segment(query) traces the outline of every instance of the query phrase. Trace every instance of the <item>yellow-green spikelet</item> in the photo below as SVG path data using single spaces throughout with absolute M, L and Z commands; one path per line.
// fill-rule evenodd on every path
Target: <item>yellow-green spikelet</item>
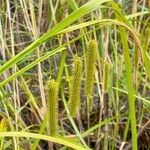
M 69 107 L 70 115 L 73 117 L 75 117 L 80 107 L 80 96 L 81 86 L 82 70 L 82 62 L 81 58 L 76 56 L 75 58 L 74 65 L 73 75 L 71 81 L 71 82 L 69 90 Z
M 109 88 L 109 79 L 110 73 L 109 75 L 110 71 L 110 65 L 108 61 L 105 63 L 105 65 L 104 72 L 105 70 L 104 75 L 104 92 L 107 93 Z
M 50 134 L 51 136 L 55 136 L 57 135 L 58 121 L 58 83 L 54 80 L 49 80 L 48 82 L 48 86 L 47 93 L 48 91 L 48 96 L 47 101 L 48 99 L 48 104 L 49 120 L 49 124 Z
M 92 101 L 93 94 L 94 82 L 95 68 L 95 64 L 97 53 L 97 42 L 94 40 L 90 40 L 88 44 L 88 49 L 86 55 L 86 59 L 85 72 L 86 70 L 85 74 L 86 78 L 85 79 L 85 93 L 88 98 L 89 98 L 90 108 L 92 108 L 92 105 L 93 101 L 92 103 L 93 99 Z

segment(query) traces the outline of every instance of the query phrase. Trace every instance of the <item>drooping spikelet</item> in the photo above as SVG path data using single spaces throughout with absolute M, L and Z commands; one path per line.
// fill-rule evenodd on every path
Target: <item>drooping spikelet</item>
M 93 94 L 94 82 L 95 68 L 95 64 L 97 53 L 97 42 L 94 40 L 90 40 L 92 41 L 89 41 L 88 45 L 88 49 L 86 55 L 86 61 L 85 72 L 86 70 L 85 75 L 86 75 L 85 82 L 85 93 L 89 100 L 90 106 L 91 109 L 92 107 L 92 103 L 93 99 L 92 101 Z
M 110 73 L 109 75 L 110 70 L 110 66 L 109 62 L 106 62 L 104 68 L 104 72 L 105 70 L 104 75 L 104 92 L 107 93 L 108 91 L 109 85 L 109 81 Z
M 72 77 L 70 86 L 69 91 L 69 106 L 70 114 L 72 117 L 76 117 L 75 116 L 77 113 L 80 107 L 80 96 L 81 86 L 82 70 L 82 62 L 81 58 L 76 56 L 75 58 L 74 65 L 73 75 Z
M 47 99 L 48 103 L 49 119 L 49 123 L 50 135 L 52 136 L 56 136 L 57 132 L 58 122 L 58 83 L 54 80 L 49 80 L 48 83 L 47 91 L 48 97 Z

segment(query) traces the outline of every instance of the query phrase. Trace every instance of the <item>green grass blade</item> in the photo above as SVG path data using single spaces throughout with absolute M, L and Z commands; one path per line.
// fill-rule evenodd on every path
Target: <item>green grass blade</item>
M 43 35 L 27 47 L 18 54 L 5 63 L 0 69 L 0 74 L 2 73 L 11 67 L 33 51 L 39 46 L 45 42 L 45 41 L 54 36 L 58 34 L 58 32 L 59 32 L 72 23 L 88 13 L 97 9 L 101 6 L 100 5 L 106 2 L 110 1 L 112 0 L 100 0 L 102 1 L 96 0 L 94 0 L 90 1 L 82 6 L 72 13 L 66 18 L 59 23 Z
M 52 56 L 57 53 L 62 51 L 66 49 L 64 47 L 62 48 L 57 48 L 54 50 L 49 52 L 35 61 L 30 64 L 17 72 L 6 79 L 0 83 L 0 87 L 4 86 L 6 84 L 17 77 L 22 74 L 26 71 L 28 70 L 39 63 L 40 62 L 47 59 L 48 57 Z
M 122 28 L 120 28 L 121 39 L 123 50 L 125 62 L 126 76 L 128 90 L 128 94 L 129 108 L 129 115 L 131 123 L 132 140 L 132 148 L 135 150 L 137 150 L 137 137 L 136 120 L 135 103 L 134 91 L 132 79 L 132 73 L 131 62 L 129 54 L 128 41 L 126 31 Z
M 100 122 L 97 124 L 93 126 L 89 129 L 80 135 L 82 135 L 82 137 L 86 137 L 87 136 L 95 130 L 98 129 L 98 128 L 103 126 L 109 123 L 113 120 L 117 118 L 116 117 L 112 117 L 112 118 L 105 119 L 105 120 Z
M 67 146 L 77 150 L 86 150 L 86 149 L 76 143 L 71 142 L 66 140 L 64 140 L 64 138 L 57 137 L 53 137 L 45 135 L 33 133 L 23 132 L 0 132 L 0 137 L 21 137 L 19 138 L 23 137 L 30 138 L 39 139 L 47 141 L 53 142 Z

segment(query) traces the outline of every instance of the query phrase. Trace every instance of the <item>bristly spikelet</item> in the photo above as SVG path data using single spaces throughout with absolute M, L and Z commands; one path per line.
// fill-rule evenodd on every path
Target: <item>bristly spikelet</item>
M 92 110 L 92 103 L 93 99 L 92 101 L 93 94 L 94 82 L 95 68 L 95 64 L 97 53 L 97 42 L 94 40 L 90 40 L 92 41 L 89 41 L 88 45 L 88 49 L 86 55 L 86 61 L 85 72 L 86 70 L 85 74 L 86 78 L 85 79 L 85 93 L 88 98 L 89 98 L 90 107 Z
M 47 89 L 48 99 L 47 97 L 48 104 L 49 118 L 49 122 L 50 134 L 51 136 L 55 136 L 57 135 L 58 119 L 58 83 L 54 80 L 49 80 L 47 86 L 48 86 Z
M 69 105 L 70 115 L 73 117 L 75 117 L 80 107 L 80 96 L 81 86 L 82 70 L 82 62 L 81 58 L 76 56 L 75 58 L 74 65 L 73 75 L 72 77 L 70 86 L 69 91 Z
M 110 76 L 109 72 L 110 70 L 110 66 L 109 62 L 106 62 L 104 68 L 104 72 L 105 70 L 104 75 L 104 92 L 107 93 L 108 92 L 109 84 L 109 76 Z

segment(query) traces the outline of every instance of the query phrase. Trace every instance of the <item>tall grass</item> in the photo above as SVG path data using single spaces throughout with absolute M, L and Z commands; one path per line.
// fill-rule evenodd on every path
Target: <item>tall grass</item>
M 0 125 L 0 149 L 12 149 L 16 150 L 21 149 L 67 149 L 67 147 L 80 150 L 89 149 L 132 149 L 136 150 L 145 147 L 149 150 L 149 124 L 148 119 L 150 116 L 149 108 L 150 104 L 149 89 L 150 91 L 150 56 L 149 52 L 150 44 L 149 3 L 146 1 L 129 1 L 97 0 L 83 1 L 68 0 L 57 0 L 51 1 L 41 0 L 37 1 L 31 0 L 30 1 L 20 0 L 16 1 L 2 0 L 0 7 L 0 106 L 1 110 L 0 115 L 1 120 Z M 50 78 L 55 79 L 55 83 L 47 87 L 47 82 Z M 96 43 L 94 48 L 88 44 L 92 41 Z M 86 103 L 90 98 L 90 106 Z M 90 90 L 87 84 L 90 84 Z M 56 82 L 58 86 L 54 86 Z

